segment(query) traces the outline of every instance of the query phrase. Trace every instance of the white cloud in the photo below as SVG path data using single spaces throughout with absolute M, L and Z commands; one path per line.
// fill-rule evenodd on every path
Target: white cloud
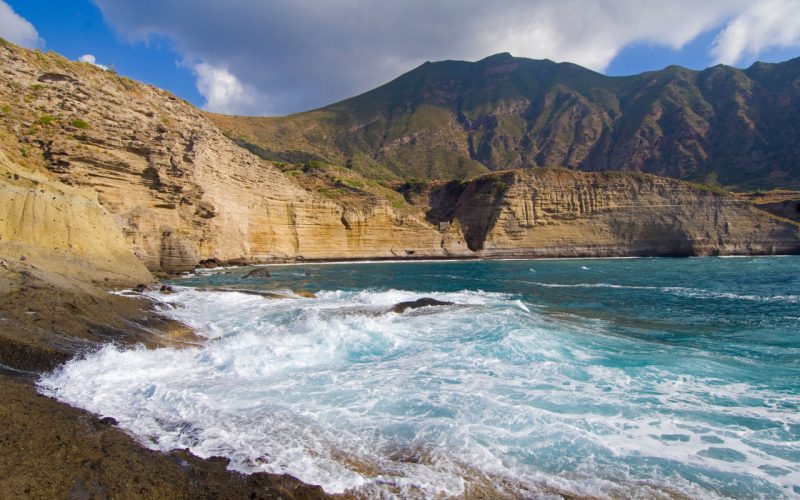
M 19 15 L 6 3 L 2 0 L 0 0 L 0 37 L 21 46 L 31 48 L 40 48 L 44 46 L 44 41 L 40 38 L 36 29 L 31 23 Z
M 111 26 L 130 40 L 146 41 L 152 37 L 167 37 L 186 61 L 201 61 L 213 68 L 223 68 L 227 76 L 208 78 L 203 84 L 210 109 L 234 109 L 244 113 L 288 113 L 326 104 L 373 88 L 427 60 L 456 59 L 476 60 L 501 51 L 518 56 L 574 62 L 602 72 L 624 47 L 637 42 L 679 49 L 699 35 L 761 8 L 765 13 L 779 5 L 782 17 L 795 17 L 799 14 L 783 12 L 788 4 L 797 4 L 798 0 L 672 0 L 665 2 L 634 0 L 381 0 L 241 0 L 224 6 L 217 0 L 94 0 Z M 792 43 L 792 36 L 770 33 L 770 37 L 750 34 L 743 44 L 755 53 L 777 36 L 782 43 Z M 243 98 L 213 97 L 239 94 Z M 219 80 L 233 83 L 208 83 Z
M 84 54 L 77 59 L 81 62 L 83 62 L 88 63 L 98 67 L 104 70 L 108 70 L 108 66 L 100 64 L 96 62 L 96 58 L 94 55 L 90 54 Z
M 204 109 L 214 112 L 232 114 L 246 114 L 256 103 L 257 91 L 242 84 L 239 79 L 224 67 L 216 67 L 205 62 L 192 65 L 192 69 L 197 78 L 197 89 L 206 100 Z
M 729 22 L 715 40 L 712 52 L 718 62 L 729 64 L 734 64 L 757 57 L 763 51 L 770 48 L 800 47 L 800 4 L 795 0 L 763 0 L 752 5 Z

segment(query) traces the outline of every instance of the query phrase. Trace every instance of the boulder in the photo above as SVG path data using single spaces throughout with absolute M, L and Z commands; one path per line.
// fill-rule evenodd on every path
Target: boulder
M 259 267 L 254 269 L 243 276 L 243 279 L 258 278 L 267 278 L 272 277 L 268 269 L 264 267 Z
M 198 263 L 197 268 L 201 268 L 208 269 L 220 267 L 223 265 L 218 259 L 214 258 L 207 259 L 202 260 Z
M 116 426 L 118 425 L 118 421 L 112 417 L 104 417 L 99 419 L 99 423 L 104 425 L 111 426 Z
M 432 298 L 426 297 L 411 301 L 406 301 L 396 304 L 391 308 L 391 312 L 402 313 L 408 309 L 415 309 L 424 307 L 443 306 L 453 305 L 453 302 L 442 301 Z

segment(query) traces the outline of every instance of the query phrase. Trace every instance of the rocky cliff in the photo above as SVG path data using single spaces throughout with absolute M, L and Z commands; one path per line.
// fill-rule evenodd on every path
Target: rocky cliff
M 433 219 L 457 222 L 463 230 L 468 247 L 479 255 L 495 257 L 661 255 L 668 256 L 795 253 L 800 251 L 800 227 L 785 220 L 767 215 L 752 206 L 725 193 L 689 185 L 683 182 L 644 174 L 604 173 L 583 173 L 560 169 L 505 171 L 478 178 L 468 183 L 448 184 L 431 190 L 431 215 Z
M 301 166 L 268 162 L 234 143 L 198 109 L 168 93 L 84 63 L 69 62 L 62 57 L 0 44 L 0 127 L 5 139 L 0 146 L 35 174 L 50 179 L 54 190 L 82 192 L 99 204 L 90 211 L 59 205 L 62 220 L 77 219 L 72 225 L 57 224 L 59 245 L 66 249 L 90 248 L 95 256 L 112 254 L 122 241 L 150 271 L 176 272 L 207 264 L 304 259 L 573 255 L 623 255 L 798 252 L 798 226 L 766 215 L 745 202 L 697 189 L 686 183 L 632 174 L 574 174 L 544 169 L 488 175 L 468 182 L 434 184 L 407 198 L 353 170 L 310 161 Z M 50 227 L 25 218 L 28 195 L 16 194 L 12 171 L 2 181 L 6 226 L 13 220 L 15 229 L 5 229 L 4 244 L 23 241 L 21 234 L 50 233 Z M 78 240 L 68 232 L 77 227 L 103 235 L 103 244 L 88 244 L 88 235 Z M 119 262 L 136 275 L 135 266 Z
M 0 149 L 0 260 L 24 260 L 33 265 L 87 281 L 100 281 L 107 285 L 150 282 L 150 275 L 128 246 L 110 214 L 99 204 L 94 190 L 65 185 L 46 173 L 29 169 L 12 161 Z
M 128 245 L 150 270 L 172 272 L 194 268 L 200 261 L 245 262 L 289 258 L 344 258 L 405 256 L 405 246 L 424 252 L 440 251 L 441 238 L 418 212 L 393 209 L 387 200 L 375 199 L 369 204 L 346 206 L 300 186 L 295 179 L 231 142 L 193 106 L 163 91 L 121 77 L 85 63 L 72 63 L 57 55 L 28 51 L 4 44 L 0 49 L 3 72 L 0 76 L 0 126 L 19 143 L 16 153 L 29 159 L 65 184 L 94 190 L 101 205 L 112 214 Z

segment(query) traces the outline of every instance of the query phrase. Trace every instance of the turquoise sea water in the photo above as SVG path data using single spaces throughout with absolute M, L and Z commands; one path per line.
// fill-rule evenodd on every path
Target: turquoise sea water
M 118 420 L 121 426 L 155 449 L 189 448 L 200 456 L 226 455 L 237 470 L 287 472 L 332 492 L 354 491 L 365 496 L 432 497 L 494 492 L 523 496 L 570 494 L 606 497 L 800 497 L 800 258 L 794 257 L 431 262 L 272 266 L 270 279 L 241 279 L 248 269 L 219 271 L 178 280 L 179 294 L 157 297 L 166 313 L 193 326 L 209 340 L 195 348 L 121 351 L 109 346 L 41 379 L 42 392 Z M 314 291 L 319 298 L 266 299 L 255 295 L 196 289 L 213 286 Z M 389 313 L 395 302 L 430 296 L 456 305 Z

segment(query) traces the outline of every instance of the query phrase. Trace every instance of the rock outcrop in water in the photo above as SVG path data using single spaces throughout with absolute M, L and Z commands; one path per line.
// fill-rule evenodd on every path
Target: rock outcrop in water
M 677 255 L 748 253 L 790 253 L 799 251 L 798 225 L 763 214 L 747 203 L 677 181 L 636 174 L 590 174 L 541 169 L 494 173 L 468 182 L 434 184 L 405 199 L 367 179 L 335 169 L 318 178 L 296 170 L 285 171 L 245 150 L 230 140 L 196 108 L 162 90 L 140 84 L 88 64 L 70 62 L 58 56 L 1 45 L 0 56 L 4 70 L 0 77 L 0 125 L 4 133 L 2 145 L 10 159 L 67 191 L 78 189 L 99 203 L 87 226 L 120 249 L 124 245 L 151 271 L 178 272 L 202 265 L 239 264 L 287 260 L 382 258 L 548 256 Z M 6 221 L 23 221 L 32 205 L 25 203 L 4 204 Z M 141 282 L 142 267 L 129 260 L 118 264 L 137 276 L 133 284 Z M 10 192 L 15 181 L 7 175 L 0 178 L 4 192 Z M 7 228 L 3 239 L 19 241 Z M 36 233 L 48 233 L 47 226 L 35 226 Z M 74 233 L 64 248 L 75 247 Z
M 422 298 L 411 301 L 406 301 L 395 304 L 390 311 L 400 314 L 410 309 L 416 309 L 426 307 L 435 307 L 453 305 L 453 302 L 443 301 L 427 297 Z
M 242 277 L 243 279 L 247 279 L 256 278 L 254 279 L 263 278 L 268 278 L 272 276 L 268 269 L 262 267 L 258 267 L 249 272 Z

